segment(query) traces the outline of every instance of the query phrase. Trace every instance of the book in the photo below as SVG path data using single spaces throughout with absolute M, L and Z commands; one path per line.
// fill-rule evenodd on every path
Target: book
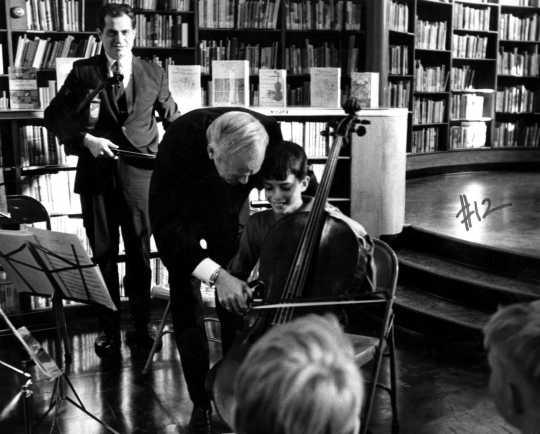
M 27 10 L 25 0 L 7 0 L 8 4 L 8 8 L 5 10 L 9 10 L 9 17 L 11 29 L 15 31 L 21 30 L 25 30 L 29 29 L 28 24 Z
M 55 62 L 56 75 L 57 81 L 56 79 L 57 91 L 61 88 L 65 80 L 71 71 L 73 66 L 74 62 L 81 59 L 80 57 L 56 57 Z
M 249 106 L 249 61 L 245 60 L 212 60 L 212 82 L 211 105 L 216 106 Z
M 329 67 L 312 67 L 310 70 L 310 101 L 312 107 L 339 108 L 340 106 L 341 89 L 340 85 L 341 79 L 341 68 Z
M 4 74 L 4 63 L 3 50 L 3 46 L 0 42 L 0 74 Z
M 286 97 L 286 69 L 267 69 L 261 68 L 259 71 L 259 105 L 265 107 L 277 107 L 286 108 L 287 104 Z
M 379 108 L 379 73 L 373 72 L 351 72 L 351 79 L 350 96 L 358 99 L 362 108 Z
M 37 109 L 40 107 L 39 94 L 37 80 L 37 71 L 35 68 L 27 67 L 8 67 L 8 76 L 10 100 L 10 109 Z
M 168 65 L 168 84 L 173 98 L 177 104 L 180 111 L 183 114 L 189 111 L 202 106 L 201 70 L 201 65 Z

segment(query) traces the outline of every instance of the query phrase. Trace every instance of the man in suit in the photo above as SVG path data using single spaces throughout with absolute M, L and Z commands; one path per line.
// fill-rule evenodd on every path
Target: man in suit
M 160 145 L 150 189 L 150 217 L 160 255 L 169 272 L 173 321 L 176 339 L 188 388 L 194 407 L 189 427 L 191 433 L 210 433 L 210 401 L 205 389 L 205 379 L 209 369 L 208 348 L 203 321 L 203 309 L 199 285 L 191 285 L 192 276 L 215 286 L 217 298 L 216 308 L 222 325 L 222 339 L 224 351 L 230 346 L 240 318 L 236 315 L 247 308 L 246 298 L 250 291 L 245 282 L 234 277 L 224 269 L 236 251 L 239 231 L 239 215 L 251 189 L 255 186 L 263 187 L 257 174 L 262 164 L 267 146 L 272 146 L 283 140 L 276 120 L 245 109 L 212 107 L 192 111 L 177 119 L 168 129 Z
M 127 339 L 132 349 L 146 351 L 153 342 L 148 330 L 151 271 L 149 261 L 150 220 L 148 213 L 148 193 L 154 160 L 142 157 L 156 153 L 159 139 L 154 112 L 158 111 L 166 126 L 179 116 L 176 104 L 171 96 L 164 71 L 158 65 L 141 60 L 132 54 L 135 37 L 135 17 L 132 9 L 126 5 L 107 4 L 100 10 L 98 34 L 103 44 L 103 54 L 75 62 L 64 84 L 45 112 L 45 123 L 71 151 L 79 156 L 74 191 L 80 194 L 84 224 L 92 249 L 94 259 L 100 267 L 110 294 L 118 307 L 120 301 L 117 265 L 120 227 L 126 253 L 126 272 L 124 283 L 134 324 L 134 331 L 130 331 Z M 100 313 L 101 333 L 95 341 L 95 352 L 101 357 L 118 354 L 120 343 L 120 313 L 105 310 Z M 116 150 L 132 152 L 130 157 L 116 157 Z M 92 92 L 104 84 L 108 83 L 94 98 L 90 98 Z

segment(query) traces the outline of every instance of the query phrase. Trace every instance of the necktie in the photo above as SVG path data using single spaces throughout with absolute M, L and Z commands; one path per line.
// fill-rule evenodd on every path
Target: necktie
M 113 88 L 113 92 L 114 98 L 118 106 L 119 111 L 122 113 L 127 113 L 127 104 L 124 85 L 123 80 L 119 83 L 114 85 Z M 113 74 L 119 74 L 123 75 L 122 69 L 119 61 L 115 61 L 112 65 L 111 70 Z

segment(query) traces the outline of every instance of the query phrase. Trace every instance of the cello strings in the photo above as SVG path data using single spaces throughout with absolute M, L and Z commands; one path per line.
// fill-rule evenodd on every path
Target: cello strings
M 343 138 L 338 135 L 330 151 L 322 178 L 318 193 L 315 197 L 312 209 L 302 235 L 302 243 L 295 254 L 294 263 L 296 265 L 289 273 L 281 301 L 285 301 L 299 295 L 302 291 L 307 279 L 307 272 L 303 272 L 313 256 L 315 242 L 320 241 L 315 239 L 316 229 L 321 227 L 325 220 L 324 209 L 331 185 L 331 181 L 335 172 L 339 155 L 343 142 Z M 277 309 L 274 315 L 274 323 L 280 323 L 285 322 L 291 319 L 294 312 L 294 308 Z

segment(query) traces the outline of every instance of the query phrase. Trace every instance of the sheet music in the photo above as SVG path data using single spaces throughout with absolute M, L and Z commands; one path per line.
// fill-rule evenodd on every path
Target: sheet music
M 36 228 L 28 228 L 27 230 L 36 236 L 40 245 L 49 251 L 49 254 L 40 251 L 41 256 L 45 258 L 51 265 L 51 270 L 61 269 L 72 266 L 81 265 L 91 265 L 91 267 L 67 270 L 53 273 L 63 291 L 63 298 L 99 304 L 114 310 L 116 308 L 110 296 L 99 268 L 93 264 L 77 236 L 73 234 L 44 230 Z
M 24 246 L 28 243 L 35 243 L 36 239 L 34 235 L 26 231 L 12 230 L 0 230 L 0 264 L 19 292 L 23 292 L 50 297 L 54 294 L 54 288 L 41 269 L 41 267 L 36 261 L 29 250 Z M 8 257 L 12 260 L 21 261 L 14 264 L 6 259 L 4 256 L 22 247 L 20 251 Z

